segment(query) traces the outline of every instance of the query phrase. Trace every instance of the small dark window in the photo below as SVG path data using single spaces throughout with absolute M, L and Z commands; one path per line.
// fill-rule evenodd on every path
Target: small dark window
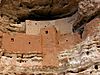
M 90 71 L 90 74 L 92 74 L 92 71 Z
M 68 42 L 68 40 L 65 41 Z
M 65 72 L 63 72 L 63 75 L 65 75 Z
M 37 23 L 34 24 L 37 25 Z
M 94 68 L 97 69 L 98 69 L 98 65 L 95 65 Z
M 59 42 L 58 43 L 59 45 Z
M 31 44 L 31 42 L 28 43 Z
M 57 34 L 57 29 L 56 32 Z
M 22 53 L 21 58 L 23 58 L 23 54 Z
M 15 73 L 14 73 L 15 75 L 17 74 Z
M 1 14 L 1 17 L 3 17 L 3 14 Z
M 46 34 L 48 34 L 48 31 L 45 31 Z
M 6 57 L 12 58 L 12 56 L 8 56 Z
M 89 55 L 89 51 L 87 51 L 86 54 Z
M 14 38 L 11 38 L 11 42 L 14 42 Z

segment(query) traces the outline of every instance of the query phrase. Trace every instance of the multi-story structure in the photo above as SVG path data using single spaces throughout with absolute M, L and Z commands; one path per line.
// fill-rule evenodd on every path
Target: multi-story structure
M 77 33 L 69 34 L 70 33 L 66 34 L 62 34 L 58 31 L 54 25 L 50 25 L 46 27 L 47 26 L 42 27 L 38 27 L 34 28 L 35 27 L 31 24 L 31 26 L 26 26 L 29 25 L 30 23 L 28 25 L 27 22 L 26 21 L 25 30 L 26 30 L 25 32 L 27 33 L 10 33 L 12 34 L 6 33 L 2 33 L 2 32 L 0 33 L 1 45 L 1 53 L 2 57 L 1 61 L 8 65 L 12 66 L 13 65 L 13 66 L 26 67 L 34 67 L 34 69 L 37 67 L 41 69 L 48 67 L 48 68 L 52 68 L 53 71 L 55 67 L 56 68 L 63 66 L 63 64 L 61 64 L 59 59 L 58 57 L 58 53 L 59 55 L 60 51 L 64 51 L 63 50 L 72 48 L 76 43 L 81 41 L 80 37 Z M 38 32 L 37 34 L 34 34 L 35 33 L 34 29 L 35 30 Z M 29 30 L 32 30 L 32 27 L 33 29 L 33 31 L 32 31 L 31 32 Z M 80 39 L 76 40 L 74 39 L 78 38 Z M 66 61 L 67 61 L 67 59 L 63 59 Z M 41 28 L 37 30 L 36 30 L 37 29 L 37 28 Z M 6 60 L 8 61 L 10 62 L 6 62 Z M 32 35 L 32 32 L 34 33 Z M 3 54 L 2 52 L 3 50 Z M 12 62 L 12 65 L 11 64 Z

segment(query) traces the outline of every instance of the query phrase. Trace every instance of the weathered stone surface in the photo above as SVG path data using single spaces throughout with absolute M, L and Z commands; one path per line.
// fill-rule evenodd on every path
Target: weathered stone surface
M 95 19 L 88 23 L 86 27 L 83 36 L 84 34 L 83 38 L 84 37 L 82 42 L 78 44 L 73 48 L 69 50 L 62 51 L 59 57 L 60 59 L 65 60 L 66 57 L 68 60 L 69 61 L 64 61 L 63 60 L 62 65 L 65 65 L 66 63 L 67 69 L 66 68 L 67 72 L 66 74 L 71 75 L 82 75 L 80 74 L 85 75 L 92 75 L 90 74 L 95 75 L 100 74 L 99 69 L 100 71 L 99 65 L 100 67 L 100 60 L 99 62 L 100 58 L 100 27 L 99 23 L 100 19 L 98 18 Z
M 19 49 L 18 45 L 19 46 L 23 48 L 20 51 L 24 48 L 28 50 L 27 47 L 28 45 L 24 45 L 27 40 L 26 41 L 22 38 L 28 38 L 25 36 L 21 35 L 22 39 L 19 34 L 19 33 L 18 34 L 19 39 L 24 42 L 21 46 L 17 40 L 17 44 L 15 42 L 15 47 L 16 47 L 15 52 L 13 51 L 11 52 L 12 49 L 9 48 L 8 52 L 2 49 L 0 49 L 0 74 L 2 75 L 6 75 L 6 74 L 10 75 L 14 75 L 19 74 L 19 75 L 32 74 L 40 74 L 61 75 L 65 75 L 65 73 L 68 75 L 99 75 L 100 73 L 100 22 L 100 18 L 97 18 L 91 21 L 91 18 L 100 15 L 100 1 L 98 0 L 81 0 L 83 1 L 75 0 L 61 0 L 63 1 L 57 0 L 9 0 L 0 0 L 1 5 L 0 14 L 1 14 L 0 21 L 0 31 L 2 31 L 0 34 L 0 48 L 2 48 L 2 44 L 4 44 L 8 43 L 9 45 L 5 45 L 6 47 L 10 45 L 10 44 L 11 42 L 12 46 L 13 49 L 14 47 L 10 37 L 10 42 L 9 41 L 7 36 L 4 43 L 2 43 L 2 39 L 4 35 L 2 32 L 9 32 L 12 34 L 11 32 L 22 32 L 25 34 L 25 22 L 24 25 L 20 24 L 14 24 L 16 19 L 17 21 L 23 21 L 26 19 L 47 19 L 45 20 L 50 19 L 61 18 L 70 14 L 73 14 L 78 8 L 78 18 L 75 22 L 74 26 L 75 30 L 79 32 L 82 31 L 81 28 L 85 28 L 82 30 L 84 30 L 82 36 L 81 36 L 77 33 L 70 33 L 62 35 L 58 35 L 60 33 L 56 31 L 57 30 L 52 31 L 53 30 L 48 28 L 46 29 L 44 28 L 41 36 L 40 39 L 41 51 L 43 48 L 43 54 L 41 53 L 28 53 L 30 51 L 22 51 L 27 53 L 26 54 L 22 54 L 21 52 L 16 53 Z M 45 30 L 48 35 L 48 30 L 51 30 L 50 34 L 49 36 L 45 35 Z M 61 24 L 60 22 L 64 23 L 62 22 L 64 21 L 57 20 L 57 24 Z M 34 45 L 35 43 L 36 45 L 35 46 L 39 51 L 38 47 L 35 41 Z M 42 60 L 45 65 L 45 66 L 41 66 L 42 64 Z M 55 66 L 57 62 L 58 67 L 53 67 Z M 28 43 L 30 47 L 31 42 L 28 42 Z M 37 40 L 36 37 L 34 40 L 38 41 Z M 48 65 L 52 65 L 54 66 L 47 66 Z M 30 39 L 28 35 L 26 36 Z M 83 41 L 80 43 L 81 39 Z M 58 33 L 57 36 L 55 33 Z M 79 2 L 79 6 L 78 3 L 78 1 Z
M 89 22 L 92 18 L 97 16 L 100 15 L 100 1 L 98 0 L 81 0 L 83 1 L 79 0 L 65 0 L 61 1 L 57 0 L 42 0 L 44 1 L 38 0 L 13 0 L 15 1 L 11 0 L 1 0 L 1 5 L 0 3 L 1 7 L 0 12 L 1 16 L 5 15 L 6 16 L 10 19 L 14 20 L 13 21 L 13 22 L 17 22 L 18 23 L 22 21 L 25 21 L 26 19 L 41 20 L 56 19 L 64 17 L 71 16 L 75 14 L 74 12 L 77 12 L 78 13 L 78 17 L 76 17 L 77 19 L 73 25 L 73 31 L 79 31 L 80 27 L 84 25 L 85 23 Z
M 87 37 L 92 35 L 96 32 L 97 32 L 99 31 L 95 29 L 99 26 L 100 26 L 100 18 L 95 18 L 95 19 L 86 24 L 85 28 L 84 26 L 84 31 L 82 35 L 83 39 L 85 39 Z
M 78 0 L 65 0 L 61 1 L 57 0 L 41 0 L 43 1 L 39 0 L 26 0 L 28 1 L 20 0 L 8 0 L 10 1 L 6 0 L 2 0 L 1 3 L 1 5 L 0 14 L 5 15 L 9 17 L 14 19 L 18 19 L 18 18 L 22 20 L 29 18 L 34 19 L 44 19 L 42 18 L 46 19 L 50 19 L 63 17 L 69 15 L 73 13 L 77 10 Z
M 73 31 L 79 31 L 79 29 L 82 29 L 85 25 L 87 23 L 93 19 L 94 18 L 98 16 L 100 16 L 100 1 L 98 0 L 83 0 L 79 2 L 78 9 L 78 14 L 79 12 L 77 19 L 73 25 Z

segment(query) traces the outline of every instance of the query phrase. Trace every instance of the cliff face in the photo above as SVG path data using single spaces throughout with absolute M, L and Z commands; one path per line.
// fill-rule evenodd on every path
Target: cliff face
M 8 48 L 5 49 L 7 50 L 1 49 L 4 47 L 1 47 L 0 52 L 0 58 L 1 56 L 0 63 L 0 71 L 1 75 L 7 74 L 10 75 L 16 75 L 16 74 L 20 75 L 24 74 L 29 75 L 35 74 L 48 75 L 48 74 L 53 75 L 92 75 L 99 75 L 100 73 L 100 22 L 99 24 L 100 20 L 98 17 L 87 24 L 87 27 L 83 30 L 85 30 L 83 34 L 84 40 L 83 38 L 81 43 L 78 36 L 79 35 L 73 34 L 75 35 L 70 34 L 64 35 L 59 39 L 58 40 L 60 41 L 58 42 L 57 43 L 57 39 L 55 41 L 55 38 L 57 38 L 60 36 L 56 37 L 53 32 L 50 33 L 50 30 L 49 32 L 51 35 L 53 33 L 53 35 L 47 36 L 48 32 L 46 32 L 46 34 L 43 32 L 44 35 L 40 36 L 42 37 L 42 44 L 44 39 L 44 45 L 42 45 L 42 49 L 44 46 L 44 48 L 43 52 L 45 52 L 44 54 L 42 53 L 28 53 L 31 49 L 29 51 L 27 50 L 31 47 L 26 47 L 32 45 L 33 48 L 33 44 L 37 47 L 37 43 L 34 41 L 35 43 L 32 44 L 32 42 L 33 38 L 32 38 L 28 35 L 25 36 L 29 36 L 29 38 L 26 37 L 21 35 L 23 37 L 13 38 L 17 35 L 12 35 L 14 36 L 12 39 L 8 37 L 5 37 L 5 40 L 4 38 L 4 34 L 0 33 L 0 44 L 3 45 L 5 44 L 4 48 L 5 47 L 10 45 L 10 48 L 12 44 L 12 50 L 11 48 L 7 51 Z M 51 66 L 41 66 L 42 64 L 41 62 L 46 58 L 46 61 L 44 61 L 44 64 L 46 64 L 50 65 L 50 63 L 51 61 L 53 65 Z M 21 53 L 20 51 L 18 51 L 20 49 L 19 48 L 20 46 L 26 49 L 27 51 L 23 50 L 27 53 Z M 21 46 L 18 41 L 18 38 L 20 39 L 21 38 L 20 42 L 27 38 L 29 40 L 25 40 L 23 45 L 22 43 Z M 53 66 L 56 60 L 58 60 L 58 62 L 59 66 L 57 67 Z M 14 44 L 17 49 L 19 49 L 16 51 L 14 52 Z M 29 41 L 30 40 L 30 43 L 28 43 L 28 46 L 25 42 Z M 56 42 L 54 42 L 51 40 L 49 39 L 52 39 Z M 35 50 L 39 48 L 39 47 L 35 49 L 33 50 L 37 51 Z M 16 43 L 17 41 L 17 43 L 19 46 L 16 45 Z M 36 40 L 37 42 L 36 37 L 34 40 Z M 48 53 L 47 55 L 45 54 L 47 52 Z M 55 43 L 57 44 L 55 47 Z M 3 39 L 4 41 L 2 44 Z M 55 30 L 54 30 L 55 32 L 57 31 Z M 69 46 L 73 46 L 74 47 L 72 47 Z M 21 48 L 20 48 L 21 50 L 23 49 Z M 55 50 L 58 49 L 59 48 L 59 50 Z M 25 47 L 22 46 L 24 45 Z M 58 59 L 53 59 L 56 58 Z M 6 35 L 8 36 L 8 34 Z M 54 38 L 52 38 L 53 36 Z M 29 39 L 31 38 L 31 40 Z M 16 42 L 14 42 L 15 40 Z M 57 46 L 58 44 L 59 46 Z M 60 46 L 60 48 L 58 47 Z M 10 51 L 11 49 L 12 51 Z M 16 53 L 17 51 L 18 53 Z M 56 47 L 58 48 L 55 48 Z
M 19 19 L 24 20 L 29 18 L 30 19 L 34 19 L 32 20 L 37 19 L 41 19 L 39 20 L 44 19 L 50 19 L 59 18 L 73 14 L 77 9 L 78 1 L 76 0 L 61 0 L 63 1 L 55 0 L 41 0 L 43 1 L 39 0 L 13 0 L 15 1 L 11 0 L 7 1 L 9 0 L 2 0 L 1 3 L 1 12 L 0 14 L 8 16 L 11 18 L 15 19 Z
M 73 25 L 73 30 L 74 32 L 81 28 L 81 26 L 82 26 L 90 21 L 97 16 L 100 15 L 100 1 L 98 0 L 81 0 L 83 1 L 79 0 L 60 0 L 62 1 L 56 0 L 41 0 L 43 1 L 39 0 L 1 0 L 0 7 L 0 15 L 2 16 L 6 16 L 15 23 L 15 22 L 19 23 L 28 19 L 37 20 L 49 20 L 62 18 L 72 16 L 76 14 L 74 13 L 78 13 L 77 15 L 79 16 L 75 17 L 77 19 Z
M 79 2 L 78 7 L 78 15 L 77 19 L 73 25 L 73 31 L 75 31 L 79 30 L 79 29 L 84 27 L 86 24 L 87 23 L 93 19 L 98 16 L 100 16 L 100 1 L 98 0 L 83 0 Z
M 92 75 L 99 75 L 100 73 L 100 0 L 0 0 L 0 30 L 4 33 L 8 33 L 8 31 L 11 35 L 15 36 L 16 33 L 20 34 L 19 33 L 27 35 L 25 30 L 27 30 L 27 26 L 25 26 L 26 22 L 24 21 L 28 20 L 40 20 L 38 21 L 34 21 L 33 23 L 30 21 L 28 25 L 30 25 L 28 30 L 31 34 L 32 33 L 31 29 L 35 34 L 35 30 L 37 32 L 39 28 L 43 28 L 44 29 L 49 26 L 49 24 L 54 26 L 58 28 L 58 33 L 55 29 L 55 33 L 59 34 L 63 30 L 64 34 L 60 35 L 61 39 L 55 35 L 51 35 L 48 37 L 46 37 L 49 32 L 47 30 L 44 32 L 46 36 L 41 35 L 42 43 L 44 42 L 42 41 L 48 39 L 42 46 L 48 47 L 49 48 L 44 48 L 44 52 L 48 53 L 46 57 L 45 54 L 40 53 L 30 53 L 32 54 L 26 52 L 27 53 L 22 55 L 20 51 L 19 54 L 13 53 L 9 50 L 12 50 L 13 52 L 13 48 L 11 49 L 7 50 L 12 53 L 7 53 L 3 50 L 5 49 L 0 49 L 0 73 L 1 75 L 5 74 L 12 75 L 16 75 L 17 73 L 20 75 L 24 74 L 23 75 L 27 74 L 32 75 L 37 74 L 42 75 L 46 74 L 55 75 Z M 45 55 L 45 59 L 44 64 L 50 64 L 50 62 L 47 62 L 51 60 L 51 64 L 54 64 L 56 59 L 52 59 L 56 56 L 57 60 L 57 62 L 59 65 L 58 67 L 48 66 L 38 66 L 42 63 L 39 61 L 43 61 Z M 7 36 L 4 43 L 2 43 L 2 39 L 4 34 L 0 33 L 0 45 L 5 44 L 6 41 L 8 45 L 4 45 L 6 46 L 10 46 L 9 42 L 11 42 L 12 48 L 14 44 L 12 41 L 14 42 L 14 39 L 8 38 L 11 40 L 9 41 Z M 50 41 L 52 43 L 54 42 L 52 41 L 47 38 L 53 39 L 52 38 L 57 40 L 56 44 L 58 45 L 59 43 L 59 47 L 54 44 L 50 46 Z M 25 40 L 27 43 L 27 40 L 25 36 L 19 37 L 17 37 L 23 41 L 24 37 L 26 40 Z M 28 48 L 26 43 L 26 48 L 19 44 L 17 40 L 18 45 L 28 50 L 30 47 Z M 29 46 L 33 43 L 30 43 L 32 38 L 28 38 L 30 40 L 28 44 Z M 65 28 L 69 30 L 65 32 Z M 37 43 L 34 43 L 36 47 L 37 47 Z M 48 22 L 41 23 L 43 22 L 43 20 Z M 56 47 L 59 51 L 58 53 L 56 49 Z M 46 21 L 48 20 L 53 20 L 51 21 Z M 68 32 L 70 33 L 66 34 L 65 33 Z M 15 43 L 15 47 L 17 47 Z M 54 46 L 54 48 L 52 47 L 51 46 Z M 49 30 L 52 31 L 52 29 Z M 49 33 L 52 34 L 52 33 L 53 32 Z M 72 32 L 77 32 L 75 33 Z M 33 63 L 30 62 L 32 61 Z
M 0 14 L 1 22 L 0 20 L 1 26 L 0 30 L 4 31 L 5 32 L 9 31 L 9 27 L 12 32 L 13 31 L 16 31 L 16 30 L 17 29 L 13 30 L 10 28 L 13 28 L 8 25 L 11 23 L 15 24 L 17 23 L 24 22 L 26 20 L 51 20 L 60 19 L 68 16 L 69 17 L 69 16 L 72 17 L 74 16 L 75 18 L 76 14 L 75 13 L 76 13 L 78 8 L 78 4 L 79 0 L 61 0 L 63 1 L 55 0 L 41 0 L 43 1 L 39 0 L 1 0 L 0 3 Z M 17 31 L 17 32 L 21 32 L 19 31 Z M 70 18 L 68 18 L 69 19 L 70 21 Z M 75 14 L 75 16 L 73 15 Z M 68 23 L 67 21 L 66 23 Z M 71 25 L 72 27 L 72 24 Z
M 75 47 L 69 50 L 62 51 L 61 55 L 60 53 L 60 58 L 65 59 L 67 56 L 68 62 L 62 62 L 65 63 L 67 68 L 66 70 L 67 70 L 66 74 L 69 75 L 96 75 L 100 74 L 99 70 L 100 72 L 100 22 L 99 24 L 100 20 L 99 18 L 97 18 L 88 23 L 86 28 L 85 29 L 83 36 L 84 37 L 83 41 L 75 46 L 73 46 Z

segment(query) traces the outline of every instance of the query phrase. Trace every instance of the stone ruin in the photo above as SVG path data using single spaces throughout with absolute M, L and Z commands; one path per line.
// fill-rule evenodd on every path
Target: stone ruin
M 65 34 L 63 35 L 58 32 L 57 31 L 55 26 L 50 26 L 43 28 L 40 29 L 40 33 L 36 35 L 32 34 L 20 33 L 5 33 L 1 32 L 0 35 L 1 44 L 0 53 L 0 74 L 3 75 L 7 75 L 5 74 L 12 75 L 34 75 L 74 75 L 96 75 L 100 74 L 99 69 L 100 60 L 99 62 L 100 56 L 100 39 L 100 19 L 98 18 L 97 18 L 88 23 L 86 28 L 85 29 L 83 36 L 85 38 L 83 39 L 80 39 L 80 35 L 79 37 L 76 37 L 80 34 L 76 33 L 72 34 L 73 35 Z M 91 25 L 93 29 L 93 31 L 88 31 L 90 30 L 89 27 Z M 88 33 L 88 35 L 85 34 Z M 84 36 L 88 36 L 86 37 L 85 37 Z M 67 42 L 66 40 L 67 38 Z
M 100 1 L 98 0 L 61 0 L 63 1 L 57 0 L 42 0 L 44 1 L 38 0 L 0 0 L 0 75 L 99 75 L 100 73 L 100 21 Z

